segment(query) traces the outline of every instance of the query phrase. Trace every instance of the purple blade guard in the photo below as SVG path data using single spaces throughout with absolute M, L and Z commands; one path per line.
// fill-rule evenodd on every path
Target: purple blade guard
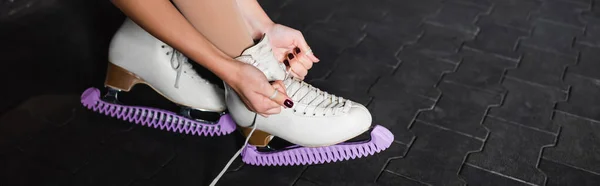
M 203 136 L 218 136 L 230 134 L 232 132 L 236 129 L 236 125 L 231 117 L 227 114 L 221 116 L 217 124 L 206 124 L 181 116 L 169 111 L 149 107 L 120 105 L 106 102 L 100 99 L 100 91 L 96 88 L 89 88 L 81 94 L 81 102 L 85 107 L 96 112 L 144 126 L 156 128 L 163 130 L 187 134 Z
M 242 161 L 248 164 L 260 166 L 283 166 L 302 165 L 321 164 L 353 159 L 369 156 L 389 148 L 394 139 L 393 134 L 387 129 L 378 125 L 372 130 L 370 140 L 359 142 L 349 142 L 330 146 L 309 148 L 310 147 L 300 147 L 274 152 L 259 152 L 255 146 L 249 145 L 248 144 L 242 153 Z

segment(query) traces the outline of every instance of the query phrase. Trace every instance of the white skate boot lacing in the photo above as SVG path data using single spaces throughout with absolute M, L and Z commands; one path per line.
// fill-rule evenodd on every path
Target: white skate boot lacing
M 352 101 L 349 100 L 342 97 L 336 96 L 313 86 L 301 80 L 290 76 L 283 81 L 286 88 L 287 95 L 291 97 L 294 102 L 297 102 L 308 106 L 301 112 L 305 114 L 310 113 L 315 116 L 319 115 L 319 114 L 324 116 L 329 115 L 333 115 L 345 113 L 349 111 L 352 105 Z
M 167 54 L 171 56 L 171 61 L 170 59 L 171 66 L 173 69 L 177 71 L 176 79 L 175 82 L 174 86 L 175 88 L 179 88 L 179 83 L 182 72 L 189 73 L 193 77 L 199 77 L 195 80 L 198 80 L 204 83 L 209 83 L 209 82 L 202 78 L 200 76 L 193 68 L 192 64 L 188 63 L 188 59 L 185 55 L 178 51 L 173 48 L 171 48 L 171 52 L 167 53 Z

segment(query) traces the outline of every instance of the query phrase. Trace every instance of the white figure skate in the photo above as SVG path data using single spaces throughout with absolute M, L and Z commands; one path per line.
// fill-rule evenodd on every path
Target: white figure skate
M 280 114 L 272 115 L 266 118 L 248 110 L 238 96 L 229 86 L 225 84 L 226 102 L 228 110 L 236 123 L 241 127 L 244 134 L 249 137 L 249 143 L 241 153 L 243 162 L 254 165 L 270 166 L 318 164 L 328 162 L 340 161 L 368 156 L 388 148 L 393 141 L 394 137 L 390 131 L 381 126 L 370 127 L 372 121 L 370 112 L 361 104 L 327 93 L 300 80 L 292 77 L 286 71 L 286 67 L 275 59 L 266 35 L 259 43 L 245 50 L 242 55 L 235 59 L 253 65 L 263 72 L 269 81 L 283 80 L 288 95 L 293 101 L 295 105 L 291 108 L 283 108 Z M 370 139 L 361 141 L 347 142 L 364 133 L 370 130 Z M 290 145 L 277 146 L 274 141 L 283 139 Z
M 92 110 L 114 117 L 145 126 L 157 128 L 164 130 L 195 135 L 209 136 L 229 134 L 235 130 L 235 125 L 231 118 L 225 113 L 224 90 L 210 83 L 198 75 L 186 57 L 182 54 L 153 36 L 131 20 L 127 18 L 111 41 L 109 53 L 109 62 L 105 82 L 108 92 L 104 97 L 100 99 L 100 90 L 93 88 L 88 88 L 82 95 L 82 104 Z M 129 92 L 133 86 L 140 83 L 147 85 L 166 98 L 182 107 L 180 115 L 166 110 L 140 106 L 129 106 L 117 103 L 117 96 L 120 91 Z M 191 110 L 216 115 L 216 119 L 212 121 L 192 118 L 190 114 Z

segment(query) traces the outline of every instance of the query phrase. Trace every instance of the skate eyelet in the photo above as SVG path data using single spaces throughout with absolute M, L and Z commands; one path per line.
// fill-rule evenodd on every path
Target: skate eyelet
M 165 48 L 165 45 L 161 45 L 161 48 Z
M 170 52 L 167 52 L 166 55 L 170 55 Z

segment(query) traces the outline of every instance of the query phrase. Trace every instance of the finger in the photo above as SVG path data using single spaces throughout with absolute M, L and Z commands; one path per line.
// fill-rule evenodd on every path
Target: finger
M 306 42 L 305 39 L 301 33 L 299 33 L 298 40 L 298 47 L 300 51 L 301 52 L 296 52 L 298 53 L 306 56 L 310 58 L 312 62 L 317 62 L 321 61 L 314 55 L 314 53 L 308 51 L 312 51 L 311 50 L 309 46 Z
M 278 49 L 273 49 L 273 54 L 275 55 L 276 59 L 280 60 L 278 61 L 282 61 L 286 59 L 287 59 L 287 53 L 293 49 L 281 48 L 276 48 Z
M 281 112 L 281 108 L 279 105 L 278 107 L 270 109 L 264 112 L 264 114 L 270 115 L 279 114 Z
M 300 76 L 294 72 L 292 71 L 289 72 L 295 77 L 301 80 L 305 80 L 303 79 L 306 77 Z
M 289 97 L 287 94 L 285 86 L 281 80 L 277 80 L 271 83 L 274 88 L 279 91 L 285 93 L 285 95 Z
M 265 103 L 270 102 L 275 102 L 277 104 L 280 106 L 283 106 L 288 108 L 292 108 L 293 106 L 293 101 L 283 92 L 281 92 L 277 90 L 270 84 L 266 84 L 265 86 L 262 86 L 261 92 L 258 93 L 264 96 L 262 101 Z M 272 108 L 267 108 L 264 110 L 270 109 Z M 270 103 L 269 103 L 269 107 L 270 105 Z
M 287 57 L 290 64 L 290 68 L 297 74 L 303 77 L 304 76 L 306 76 L 308 72 L 307 68 L 300 62 L 297 59 L 292 53 L 288 53 Z
M 290 67 L 291 68 L 289 61 L 290 60 L 284 59 L 283 62 L 285 64 L 286 68 L 287 71 Z
M 305 55 L 298 55 L 296 54 L 294 59 L 289 61 L 292 61 L 292 63 L 296 62 L 302 64 L 307 70 L 313 67 L 313 62 Z
M 301 64 L 298 62 L 292 62 L 290 63 L 292 71 L 294 72 L 301 77 L 302 77 L 306 76 L 308 72 L 306 68 Z

